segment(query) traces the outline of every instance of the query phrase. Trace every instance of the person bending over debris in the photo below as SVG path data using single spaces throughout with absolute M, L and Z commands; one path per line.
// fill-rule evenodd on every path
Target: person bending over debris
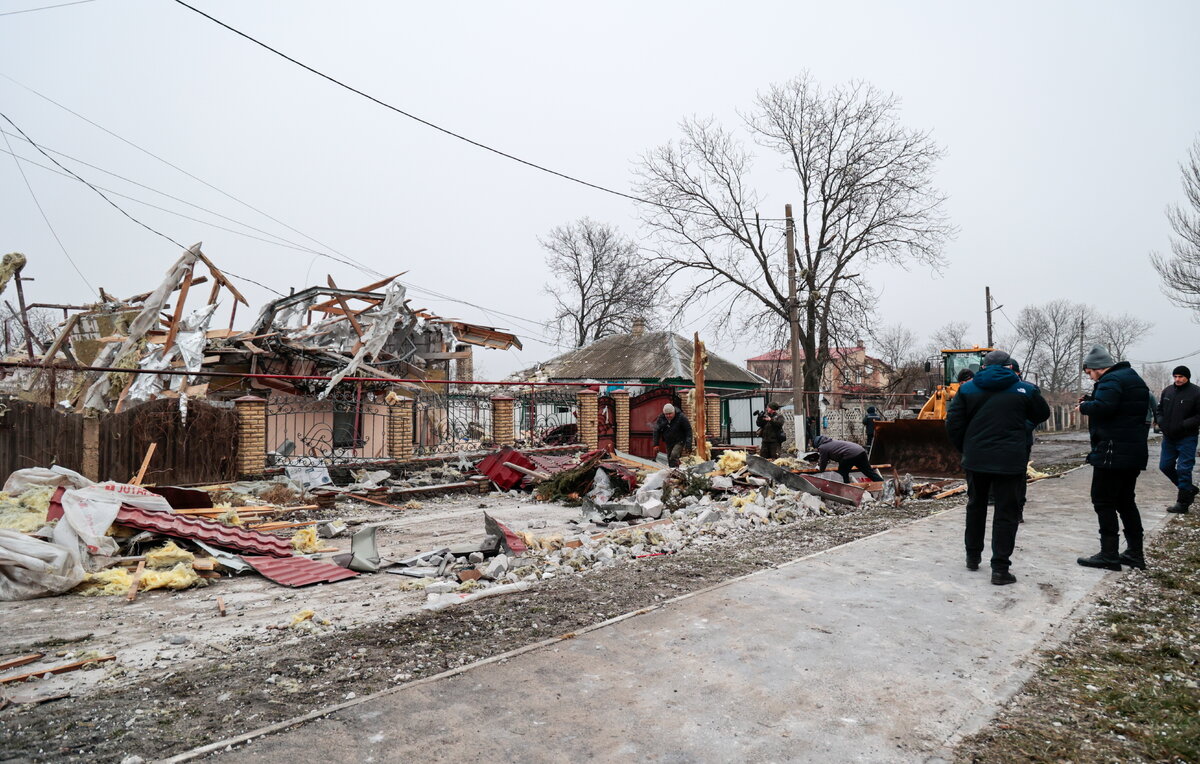
M 1088 416 L 1091 450 L 1086 461 L 1093 466 L 1091 499 L 1098 518 L 1101 546 L 1099 554 L 1076 559 L 1079 565 L 1119 571 L 1122 564 L 1145 569 L 1143 550 L 1143 527 L 1136 503 L 1136 481 L 1148 462 L 1148 424 L 1146 420 L 1150 394 L 1147 385 L 1127 361 L 1118 363 L 1104 346 L 1095 345 L 1084 359 L 1084 370 L 1095 383 L 1092 393 L 1083 397 L 1077 408 L 1082 415 Z M 1122 525 L 1127 543 L 1126 552 L 1118 554 Z
M 844 483 L 849 483 L 849 473 L 854 469 L 858 469 L 864 476 L 873 481 L 883 481 L 882 476 L 872 468 L 869 462 L 866 450 L 860 445 L 852 442 L 832 439 L 828 436 L 819 435 L 814 442 L 820 457 L 818 465 L 818 470 L 824 470 L 830 461 L 835 461 L 839 464 L 837 471 Z
M 666 404 L 663 408 L 663 413 L 656 419 L 652 439 L 652 445 L 657 449 L 659 445 L 663 444 L 668 455 L 668 464 L 672 467 L 678 466 L 684 449 L 691 447 L 692 439 L 692 427 L 686 416 L 681 412 L 677 412 L 673 404 Z
M 983 366 L 974 378 L 960 387 L 947 412 L 946 429 L 952 443 L 961 453 L 968 486 L 965 532 L 966 567 L 970 570 L 978 570 L 983 549 L 989 493 L 994 493 L 995 499 L 992 534 L 991 582 L 996 585 L 1012 584 L 1017 580 L 1009 571 L 1021 510 L 1027 464 L 1027 422 L 1038 424 L 1049 419 L 1050 410 L 1037 387 L 1021 381 L 1011 367 L 1011 357 L 1003 350 L 993 350 L 984 357 Z
M 780 456 L 782 443 L 786 440 L 783 419 L 779 412 L 780 405 L 772 401 L 758 417 L 756 421 L 762 441 L 762 445 L 759 454 L 763 459 L 775 459 Z

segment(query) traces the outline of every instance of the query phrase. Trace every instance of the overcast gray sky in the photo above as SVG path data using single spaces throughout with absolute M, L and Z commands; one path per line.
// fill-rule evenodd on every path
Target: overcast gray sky
M 1200 349 L 1200 333 L 1188 312 L 1168 305 L 1146 255 L 1169 245 L 1164 207 L 1181 199 L 1179 164 L 1200 130 L 1199 2 L 940 2 L 776 3 L 656 2 L 561 3 L 223 2 L 195 0 L 197 7 L 300 60 L 407 111 L 499 149 L 601 185 L 628 191 L 638 155 L 676 136 L 683 115 L 710 115 L 733 127 L 758 90 L 807 70 L 826 86 L 859 78 L 902 97 L 902 122 L 931 132 L 948 151 L 935 176 L 961 235 L 948 247 L 945 272 L 876 270 L 882 321 L 903 324 L 924 337 L 949 320 L 970 320 L 973 340 L 983 343 L 985 284 L 1013 319 L 1022 306 L 1061 297 L 1152 320 L 1155 331 L 1131 350 L 1132 361 L 1159 361 Z M 415 307 L 515 331 L 526 341 L 524 352 L 481 351 L 476 363 L 493 379 L 560 352 L 539 338 L 551 311 L 537 236 L 586 214 L 640 238 L 636 204 L 544 174 L 456 140 L 324 82 L 169 0 L 97 0 L 38 12 L 12 13 L 59 0 L 0 0 L 0 109 L 39 144 L 238 221 L 233 223 L 58 156 L 84 179 L 140 201 L 112 196 L 129 213 L 184 245 L 200 241 L 217 265 L 285 292 L 333 276 L 346 288 L 374 280 L 355 267 L 217 228 L 324 250 L 315 240 L 379 273 L 407 272 Z M 154 288 L 179 250 L 123 216 L 81 183 L 26 164 L 27 179 L 82 277 L 75 272 L 42 219 L 11 156 L 0 155 L 0 249 L 27 254 L 30 301 L 85 301 L 97 286 L 122 296 Z M 754 180 L 764 199 L 763 216 L 776 217 L 799 195 L 775 158 L 759 154 Z M 273 221 L 127 145 L 6 78 L 13 79 L 290 226 Z M 738 362 L 770 348 L 722 343 L 709 348 Z M 47 165 L 27 144 L 8 138 L 17 154 Z M 271 293 L 246 285 L 255 312 Z M 199 222 L 148 207 L 142 201 L 196 218 Z

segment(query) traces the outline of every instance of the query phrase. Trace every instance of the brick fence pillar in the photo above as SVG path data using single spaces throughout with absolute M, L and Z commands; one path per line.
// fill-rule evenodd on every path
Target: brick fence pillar
M 248 395 L 234 400 L 238 423 L 237 471 L 242 477 L 259 476 L 265 473 L 266 465 L 266 399 Z
M 515 444 L 514 409 L 514 398 L 506 396 L 492 396 L 490 400 L 492 405 L 491 414 L 492 438 L 500 446 Z
M 714 393 L 706 393 L 705 398 L 706 422 L 706 430 L 711 439 L 719 439 L 721 427 L 720 416 L 721 408 L 719 395 Z
M 578 408 L 577 419 L 579 438 L 589 451 L 599 448 L 598 429 L 598 392 L 584 389 L 577 392 Z
M 387 455 L 393 459 L 404 460 L 412 457 L 414 453 L 413 432 L 414 400 L 410 398 L 403 398 L 388 406 L 387 435 Z
M 83 434 L 81 474 L 94 481 L 100 481 L 100 425 L 99 418 L 93 413 L 89 416 L 85 414 L 83 421 Z
M 628 390 L 622 389 L 611 392 L 615 403 L 614 427 L 616 448 L 620 451 L 626 453 L 630 453 L 630 395 Z

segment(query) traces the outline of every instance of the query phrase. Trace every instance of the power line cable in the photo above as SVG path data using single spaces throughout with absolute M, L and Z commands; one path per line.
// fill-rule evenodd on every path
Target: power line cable
M 248 34 L 181 0 L 175 2 L 231 32 L 297 66 L 335 85 L 370 101 L 380 106 L 465 143 L 531 168 L 586 187 L 632 201 L 668 210 L 687 212 L 704 216 L 720 217 L 719 213 L 706 213 L 665 204 L 597 184 L 522 158 L 480 142 L 418 116 L 344 82 L 294 58 Z M 757 218 L 763 221 L 779 221 L 783 218 Z
M 136 218 L 114 202 L 102 191 L 91 183 L 60 163 L 46 152 L 4 113 L 0 111 L 0 116 L 12 126 L 32 146 L 53 163 L 74 178 L 87 186 L 123 215 L 140 226 L 173 244 L 181 249 L 187 249 L 181 243 Z M 283 296 L 280 292 L 259 282 L 234 273 L 228 270 L 222 270 L 226 274 L 247 282 L 261 287 L 278 295 Z
M 0 76 L 85 122 L 138 151 L 160 162 L 197 182 L 280 225 L 325 249 L 335 253 L 351 261 L 362 271 L 378 278 L 383 274 L 307 234 L 232 194 L 197 176 L 183 168 L 125 138 L 48 96 L 0 71 Z
M 81 279 L 91 291 L 99 293 L 88 280 L 69 253 L 48 217 L 38 198 L 21 165 L 20 159 L 13 150 L 7 134 L 5 134 L 4 139 L 10 153 L 14 158 L 14 162 L 30 194 L 42 217 L 63 253 Z
M 30 8 L 13 11 L 0 12 L 0 16 L 6 16 L 26 13 L 53 9 L 93 2 L 96 0 L 74 0 L 74 2 L 70 2 L 53 5 Z
M 179 217 L 261 242 L 327 258 L 354 268 L 364 273 L 372 274 L 356 264 L 311 248 L 196 204 L 112 172 L 69 155 L 43 146 L 46 151 L 157 194 L 257 232 L 272 238 L 266 239 L 222 226 L 144 201 L 97 184 L 97 187 L 115 196 Z M 12 154 L 21 161 L 63 177 L 73 177 L 66 173 L 11 152 L 3 152 Z M 5 136 L 20 137 L 0 130 Z

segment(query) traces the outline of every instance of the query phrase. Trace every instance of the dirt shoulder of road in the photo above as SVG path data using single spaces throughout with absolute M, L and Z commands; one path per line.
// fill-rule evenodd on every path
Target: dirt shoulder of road
M 956 750 L 956 761 L 977 763 L 1108 761 L 1133 762 L 1200 762 L 1200 514 L 1194 512 L 1173 518 L 1147 550 L 1148 571 L 1128 570 L 1107 583 L 1073 634 L 1061 644 L 1040 653 L 1040 668 L 986 728 L 964 740 Z M 1143 508 L 1143 512 L 1163 511 L 1157 507 Z
M 909 501 L 897 507 L 878 502 L 852 512 L 737 530 L 672 554 L 631 560 L 627 563 L 542 581 L 527 591 L 473 602 L 438 612 L 417 611 L 347 628 L 315 624 L 310 630 L 266 629 L 210 650 L 211 656 L 175 667 L 167 660 L 122 682 L 120 667 L 107 669 L 108 678 L 88 695 L 37 705 L 17 705 L 0 711 L 0 724 L 4 729 L 0 759 L 118 761 L 126 756 L 163 757 L 307 713 L 316 708 L 428 676 L 603 621 L 717 583 L 856 540 L 957 505 L 959 498 L 940 501 Z M 189 633 L 189 646 L 206 645 L 203 627 Z M 303 607 L 304 592 L 296 593 L 295 608 Z

